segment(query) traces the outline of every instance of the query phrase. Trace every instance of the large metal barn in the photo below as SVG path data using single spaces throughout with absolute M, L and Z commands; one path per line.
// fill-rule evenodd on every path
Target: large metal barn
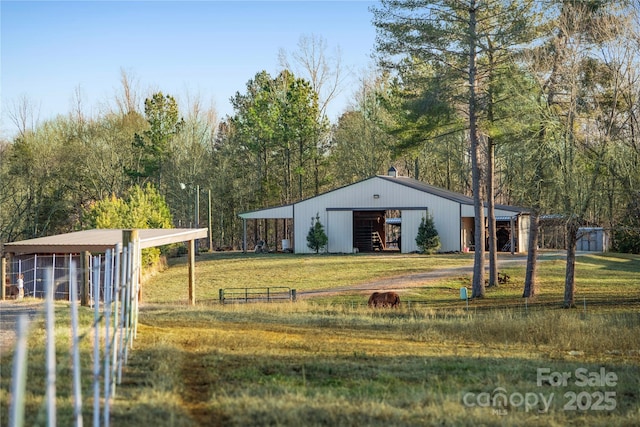
M 286 229 L 282 249 L 289 248 L 296 253 L 308 253 L 313 252 L 307 246 L 306 236 L 314 219 L 318 217 L 328 237 L 327 253 L 347 253 L 392 250 L 409 253 L 419 250 L 415 240 L 421 220 L 428 213 L 432 216 L 442 244 L 440 251 L 445 252 L 474 251 L 476 244 L 474 240 L 474 213 L 473 198 L 427 184 L 412 178 L 397 176 L 393 167 L 388 175 L 378 175 L 293 204 L 247 212 L 238 215 L 245 221 L 244 248 L 248 250 L 247 233 L 247 221 L 273 220 L 275 225 L 282 219 L 282 229 Z M 500 251 L 525 252 L 528 239 L 529 215 L 525 209 L 497 204 L 495 208 Z

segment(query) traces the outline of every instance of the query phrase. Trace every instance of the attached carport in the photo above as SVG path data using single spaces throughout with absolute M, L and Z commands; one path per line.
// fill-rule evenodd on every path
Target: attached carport
M 239 214 L 239 216 L 243 221 L 243 252 L 247 251 L 248 240 L 247 231 L 247 220 L 251 219 L 255 221 L 260 220 L 283 220 L 283 225 L 284 235 L 287 241 L 287 244 L 291 245 L 292 241 L 291 240 L 296 236 L 292 236 L 290 232 L 287 228 L 287 220 L 292 220 L 294 217 L 294 205 L 291 204 L 249 212 Z M 293 246 L 285 248 L 283 243 L 282 251 L 286 250 Z
M 12 272 L 7 271 L 8 260 L 15 256 L 31 254 L 59 254 L 63 255 L 76 254 L 103 254 L 109 249 L 114 250 L 117 246 L 121 248 L 126 246 L 131 242 L 136 251 L 176 243 L 188 242 L 189 286 L 189 304 L 195 304 L 195 260 L 196 240 L 207 237 L 207 228 L 187 229 L 99 229 L 87 230 L 14 242 L 4 244 L 2 255 L 2 299 L 6 299 L 5 290 Z M 141 266 L 137 264 L 136 268 L 140 271 Z M 136 259 L 140 262 L 139 255 Z

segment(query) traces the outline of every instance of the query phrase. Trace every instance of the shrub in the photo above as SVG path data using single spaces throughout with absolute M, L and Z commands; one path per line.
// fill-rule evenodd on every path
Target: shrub
M 427 215 L 422 218 L 416 238 L 416 243 L 421 252 L 431 254 L 436 253 L 441 246 L 441 242 L 432 217 L 428 212 Z
M 640 192 L 632 198 L 627 207 L 625 215 L 613 233 L 613 249 L 618 252 L 640 254 Z
M 307 246 L 318 254 L 320 249 L 324 248 L 328 242 L 328 238 L 324 230 L 323 226 L 320 222 L 319 214 L 317 213 L 315 218 L 312 218 L 312 223 L 311 227 L 307 236 Z
M 172 217 L 168 206 L 163 196 L 159 194 L 153 185 L 148 184 L 143 188 L 136 186 L 130 188 L 124 198 L 119 198 L 114 195 L 99 201 L 93 202 L 83 213 L 83 222 L 88 229 L 97 228 L 101 229 L 110 228 L 136 228 L 140 229 L 155 228 L 172 228 Z M 155 264 L 159 261 L 160 253 L 160 248 L 149 248 L 142 251 L 142 265 L 147 266 Z

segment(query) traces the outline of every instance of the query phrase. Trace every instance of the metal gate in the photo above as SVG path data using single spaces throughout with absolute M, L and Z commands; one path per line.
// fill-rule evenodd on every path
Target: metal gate
M 291 301 L 296 301 L 296 290 L 288 287 L 246 287 L 244 288 L 225 288 L 219 290 L 219 300 L 221 304 L 230 303 L 266 302 Z

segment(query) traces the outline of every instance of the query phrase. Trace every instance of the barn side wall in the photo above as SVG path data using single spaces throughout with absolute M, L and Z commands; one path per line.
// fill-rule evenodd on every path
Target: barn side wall
M 428 210 L 402 210 L 401 215 L 402 220 L 401 231 L 401 252 L 408 253 L 418 251 L 416 240 L 417 233 L 422 219 L 426 214 Z
M 327 224 L 326 233 L 328 237 L 328 252 L 333 253 L 353 253 L 353 212 L 349 210 L 347 211 L 327 211 Z

